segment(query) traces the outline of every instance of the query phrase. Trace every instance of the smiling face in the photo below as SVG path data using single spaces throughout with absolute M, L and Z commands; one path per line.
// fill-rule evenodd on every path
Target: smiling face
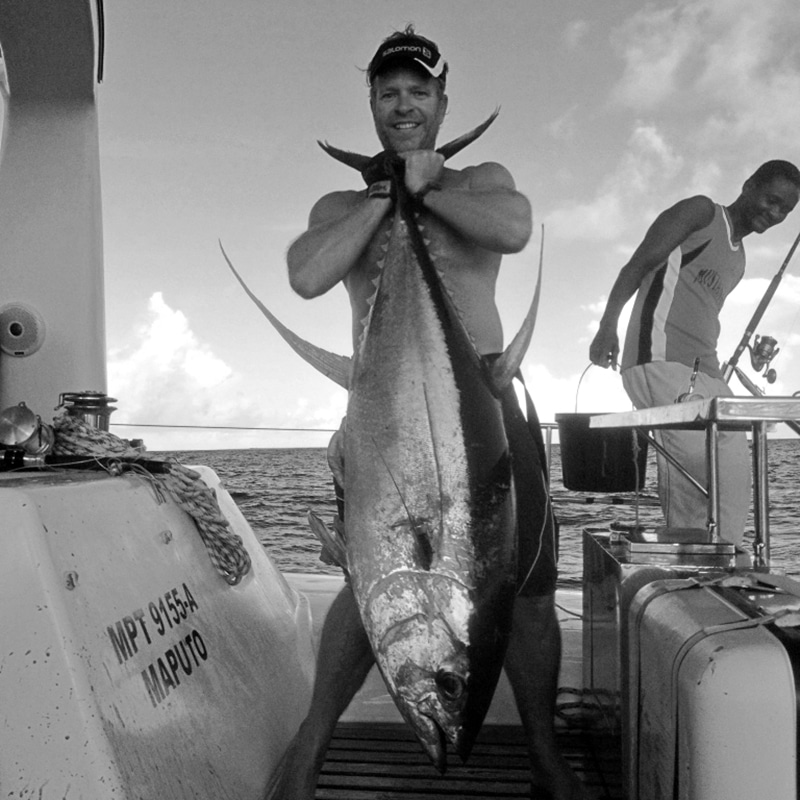
M 751 180 L 747 181 L 743 188 L 742 198 L 743 202 L 742 211 L 743 221 L 750 231 L 760 234 L 783 221 L 797 204 L 800 197 L 800 190 L 796 184 L 782 176 L 777 176 L 763 183 L 756 183 Z
M 398 152 L 426 149 L 434 149 L 437 135 L 447 109 L 447 96 L 443 94 L 437 79 L 425 75 L 421 71 L 405 67 L 397 67 L 376 76 L 372 86 L 370 102 L 377 134 L 384 148 Z

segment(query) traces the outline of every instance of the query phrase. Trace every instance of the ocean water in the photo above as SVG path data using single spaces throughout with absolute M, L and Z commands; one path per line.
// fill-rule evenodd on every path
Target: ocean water
M 337 573 L 338 569 L 319 562 L 319 545 L 307 522 L 308 510 L 314 510 L 327 521 L 335 515 L 333 488 L 323 449 L 250 449 L 177 452 L 166 454 L 187 465 L 202 464 L 211 467 L 220 477 L 270 556 L 281 570 L 295 572 Z M 581 535 L 585 527 L 611 523 L 661 525 L 663 518 L 657 503 L 655 457 L 651 451 L 648 463 L 646 484 L 638 508 L 632 494 L 614 496 L 571 492 L 563 487 L 559 445 L 553 445 L 550 488 L 561 527 L 559 570 L 559 585 L 566 587 L 580 587 L 582 573 Z M 771 562 L 789 575 L 800 577 L 800 494 L 797 489 L 800 472 L 800 439 L 770 439 L 769 444 L 769 486 Z M 752 538 L 752 518 L 745 539 L 748 548 Z

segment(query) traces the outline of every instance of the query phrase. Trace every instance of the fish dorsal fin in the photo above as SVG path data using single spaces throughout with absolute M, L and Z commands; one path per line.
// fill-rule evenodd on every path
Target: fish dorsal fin
M 493 381 L 498 391 L 502 391 L 507 388 L 518 371 L 531 340 L 535 325 L 541 289 L 543 264 L 544 228 L 542 227 L 538 276 L 534 296 L 528 311 L 520 329 L 512 341 L 500 357 L 494 361 L 491 367 Z
M 480 137 L 496 119 L 500 111 L 499 106 L 485 121 L 470 131 L 449 142 L 437 149 L 437 152 L 444 156 L 446 160 L 453 156 Z M 386 154 L 380 154 L 373 158 L 337 148 L 327 142 L 318 140 L 319 146 L 333 158 L 363 174 L 367 167 L 378 158 Z
M 339 385 L 345 389 L 349 388 L 351 365 L 351 358 L 335 354 L 313 345 L 295 334 L 278 320 L 257 297 L 250 289 L 233 266 L 220 240 L 219 246 L 224 258 L 234 275 L 249 297 L 257 306 L 292 349 L 312 366 Z

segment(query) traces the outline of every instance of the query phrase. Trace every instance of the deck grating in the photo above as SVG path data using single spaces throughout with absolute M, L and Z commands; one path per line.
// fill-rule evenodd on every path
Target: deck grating
M 430 763 L 408 727 L 402 724 L 374 723 L 340 723 L 330 746 L 316 792 L 316 800 L 443 800 L 448 797 L 466 800 L 528 800 L 531 796 L 528 758 L 520 726 L 487 725 L 483 728 L 467 764 L 463 765 L 452 754 L 446 775 L 440 776 Z M 588 731 L 565 729 L 558 732 L 559 743 L 565 756 L 594 796 L 601 800 L 622 800 L 619 741 L 606 736 L 598 738 Z

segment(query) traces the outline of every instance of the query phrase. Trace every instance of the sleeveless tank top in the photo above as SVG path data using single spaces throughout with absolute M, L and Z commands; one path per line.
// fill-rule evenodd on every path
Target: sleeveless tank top
M 700 358 L 700 370 L 710 376 L 722 377 L 716 348 L 720 330 L 719 315 L 725 299 L 742 278 L 745 267 L 745 252 L 742 244 L 734 245 L 726 213 L 721 205 L 716 205 L 714 217 L 709 225 L 693 233 L 669 255 L 665 263 L 649 273 L 639 288 L 626 334 L 621 369 L 657 361 L 678 362 L 692 367 L 696 357 Z

